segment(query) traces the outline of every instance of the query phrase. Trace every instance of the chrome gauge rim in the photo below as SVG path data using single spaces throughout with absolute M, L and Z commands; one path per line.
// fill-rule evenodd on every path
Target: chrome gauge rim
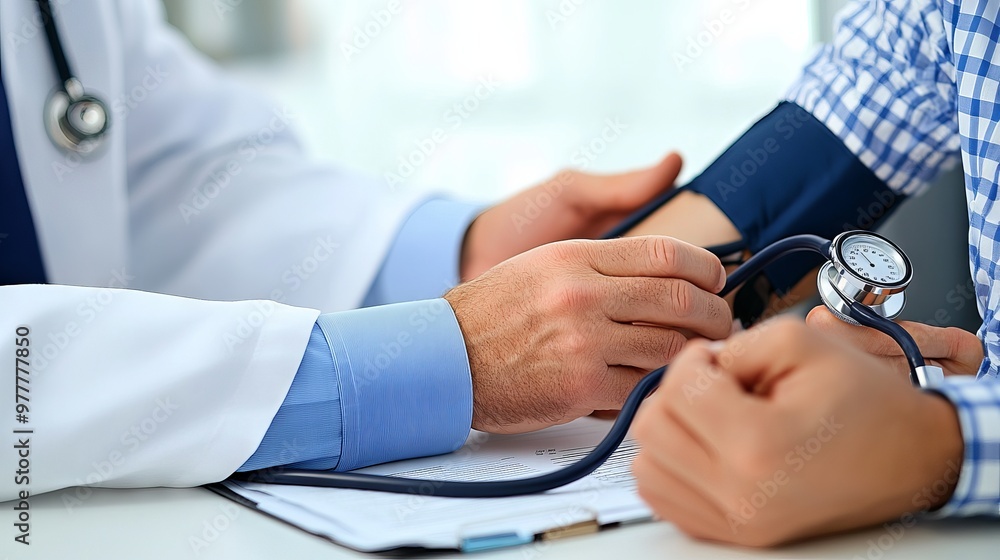
M 837 283 L 839 275 L 832 262 L 827 262 L 821 268 L 817 277 L 817 286 L 821 300 L 832 313 L 845 322 L 855 325 L 860 324 L 850 317 L 850 306 L 851 300 L 838 290 Z M 905 305 L 905 292 L 899 292 L 885 297 L 881 303 L 869 306 L 876 313 L 890 320 L 897 318 L 901 313 Z
M 840 294 L 848 299 L 873 307 L 882 305 L 893 295 L 902 293 L 911 281 L 913 275 L 912 266 L 907 256 L 898 246 L 880 235 L 864 231 L 852 231 L 839 234 L 831 244 L 830 257 L 833 271 L 821 276 L 821 280 L 832 282 Z M 870 273 L 868 267 L 873 268 Z

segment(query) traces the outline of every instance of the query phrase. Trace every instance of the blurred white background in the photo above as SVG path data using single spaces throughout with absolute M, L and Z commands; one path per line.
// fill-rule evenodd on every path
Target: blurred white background
M 682 151 L 687 161 L 681 183 L 700 172 L 749 125 L 773 107 L 820 41 L 830 40 L 834 16 L 846 0 L 472 0 L 165 0 L 169 18 L 202 50 L 294 111 L 298 128 L 313 154 L 379 177 L 388 190 L 387 172 L 398 175 L 397 189 L 446 191 L 470 200 L 491 201 L 545 179 L 564 167 L 582 165 L 597 172 L 610 172 L 650 165 L 672 148 Z M 981 321 L 973 306 L 957 308 L 946 299 L 949 291 L 968 283 L 967 218 L 960 169 L 942 178 L 938 187 L 898 211 L 881 230 L 903 246 L 920 272 L 911 287 L 904 318 L 976 329 Z M 625 127 L 613 142 L 597 141 L 611 118 Z M 402 172 L 400 160 L 425 161 Z M 478 90 L 483 79 L 496 84 L 492 91 Z M 434 148 L 429 157 L 420 152 L 420 143 Z M 580 151 L 594 141 L 600 150 Z M 453 109 L 464 102 L 471 110 Z
M 817 2 L 794 0 L 712 0 L 693 2 L 650 0 L 436 0 L 424 2 L 376 0 L 335 1 L 323 0 L 166 0 L 169 17 L 204 51 L 293 110 L 299 130 L 315 154 L 383 178 L 387 188 L 447 190 L 469 199 L 489 200 L 533 184 L 570 165 L 607 173 L 651 164 L 673 147 L 681 151 L 687 159 L 683 180 L 696 174 L 745 128 L 774 105 L 812 51 L 823 14 Z M 609 121 L 621 123 L 622 132 L 612 142 L 597 141 Z

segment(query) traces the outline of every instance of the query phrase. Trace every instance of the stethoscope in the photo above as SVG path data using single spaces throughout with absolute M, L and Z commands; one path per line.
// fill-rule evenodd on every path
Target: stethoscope
M 763 249 L 730 274 L 719 296 L 725 296 L 779 258 L 798 251 L 813 251 L 828 259 L 817 275 L 818 294 L 831 312 L 845 322 L 870 327 L 889 335 L 900 345 L 909 364 L 911 382 L 918 387 L 932 387 L 944 380 L 941 368 L 926 364 L 914 340 L 904 329 L 892 321 L 903 309 L 906 289 L 912 277 L 912 264 L 900 248 L 884 237 L 868 231 L 848 231 L 830 241 L 814 235 L 797 235 L 777 242 Z M 590 474 L 607 460 L 624 439 L 641 402 L 658 386 L 666 371 L 666 365 L 645 376 L 632 391 L 607 435 L 586 457 L 569 466 L 537 477 L 489 482 L 440 481 L 363 474 L 281 468 L 239 473 L 232 478 L 243 481 L 408 493 L 429 493 L 436 496 L 476 498 L 503 497 L 539 493 L 569 484 Z M 106 103 L 86 93 L 80 81 L 73 75 L 60 41 L 49 0 L 37 0 L 52 56 L 62 84 L 48 99 L 45 108 L 45 124 L 51 140 L 62 148 L 82 154 L 91 153 L 101 145 L 110 124 Z M 648 215 L 653 209 L 678 193 L 677 189 L 621 224 L 605 237 L 618 237 Z M 732 253 L 733 246 L 709 248 L 721 257 Z
M 910 367 L 910 380 L 914 386 L 931 388 L 943 381 L 943 371 L 939 367 L 926 364 L 915 342 L 905 329 L 892 321 L 903 309 L 906 288 L 912 277 L 912 264 L 899 247 L 881 235 L 861 230 L 844 232 L 830 241 L 814 235 L 798 235 L 776 242 L 760 251 L 731 273 L 719 295 L 725 296 L 781 257 L 800 251 L 813 251 L 827 259 L 816 277 L 821 299 L 834 315 L 849 323 L 870 327 L 889 335 L 902 348 Z M 589 454 L 572 465 L 538 476 L 514 480 L 465 482 L 406 478 L 355 473 L 280 468 L 238 473 L 233 478 L 240 481 L 420 494 L 444 497 L 482 498 L 515 496 L 543 492 L 575 482 L 593 472 L 608 459 L 624 439 L 641 403 L 659 384 L 668 369 L 664 366 L 645 376 L 631 392 L 607 435 Z M 631 219 L 606 236 L 617 237 L 629 229 L 637 220 Z M 731 246 L 711 248 L 718 255 L 727 255 L 733 251 Z
M 53 16 L 49 0 L 36 0 L 43 21 L 49 48 L 61 82 L 59 87 L 48 97 L 44 109 L 44 121 L 47 132 L 52 141 L 60 148 L 83 155 L 94 152 L 102 143 L 110 125 L 110 118 L 106 104 L 100 98 L 87 94 L 80 81 L 72 72 L 60 39 Z

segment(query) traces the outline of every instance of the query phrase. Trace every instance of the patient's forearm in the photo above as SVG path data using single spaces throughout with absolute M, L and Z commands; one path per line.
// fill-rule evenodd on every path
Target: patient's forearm
M 703 195 L 685 190 L 676 196 L 627 233 L 627 235 L 667 235 L 702 247 L 721 245 L 737 241 L 741 238 L 739 232 L 723 212 L 709 199 Z

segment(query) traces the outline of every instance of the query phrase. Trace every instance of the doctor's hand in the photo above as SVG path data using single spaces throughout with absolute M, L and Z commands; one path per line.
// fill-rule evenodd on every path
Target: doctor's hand
M 469 282 L 456 287 L 445 295 L 455 312 L 466 343 L 473 383 L 473 428 L 498 433 L 524 432 L 563 423 L 600 409 L 618 409 L 643 375 L 669 362 L 687 341 L 679 329 L 715 340 L 729 335 L 733 321 L 727 304 L 716 295 L 726 280 L 721 262 L 709 252 L 667 237 L 637 237 L 604 241 L 566 241 L 545 245 L 509 259 Z
M 779 319 L 735 335 L 717 347 L 693 341 L 675 360 L 658 390 L 643 405 L 632 431 L 643 447 L 633 465 L 640 493 L 658 515 L 695 538 L 753 546 L 770 546 L 798 539 L 875 524 L 945 504 L 952 493 L 960 470 L 964 446 L 955 409 L 944 398 L 912 388 L 884 362 L 808 327 L 797 320 Z
M 962 329 L 953 327 L 936 327 L 916 322 L 898 321 L 914 339 L 925 359 L 931 364 L 941 367 L 946 375 L 973 375 L 977 373 L 984 358 L 983 345 L 976 335 Z M 818 306 L 808 314 L 807 323 L 811 326 L 841 339 L 862 350 L 883 360 L 895 371 L 905 378 L 909 377 L 909 366 L 898 344 L 890 337 L 873 329 L 849 324 L 836 318 L 823 306 Z
M 597 238 L 640 207 L 668 188 L 672 188 L 683 164 L 678 154 L 670 153 L 656 165 L 642 170 L 612 175 L 596 175 L 573 170 L 564 170 L 546 182 L 528 189 L 487 210 L 477 217 L 468 230 L 462 252 L 461 276 L 463 280 L 471 279 L 504 260 L 538 246 L 560 240 Z

